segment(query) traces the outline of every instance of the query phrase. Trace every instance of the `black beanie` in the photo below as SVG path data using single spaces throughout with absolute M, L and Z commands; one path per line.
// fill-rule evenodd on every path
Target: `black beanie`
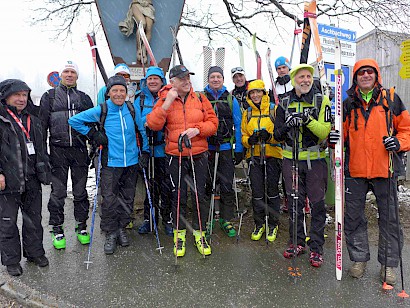
M 108 96 L 108 93 L 113 86 L 116 85 L 121 85 L 125 87 L 125 88 L 127 92 L 127 85 L 126 81 L 124 77 L 119 75 L 114 75 L 116 76 L 113 76 L 108 79 L 106 87 L 107 87 L 106 93 Z
M 209 80 L 209 76 L 213 73 L 217 72 L 221 74 L 223 78 L 224 76 L 224 74 L 222 68 L 218 66 L 213 66 L 209 68 L 208 74 L 208 78 Z

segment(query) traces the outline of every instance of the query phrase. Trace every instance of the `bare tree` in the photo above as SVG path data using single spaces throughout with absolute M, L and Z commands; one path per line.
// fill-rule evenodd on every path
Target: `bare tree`
M 195 29 L 204 32 L 210 42 L 218 35 L 228 35 L 234 37 L 248 37 L 261 25 L 267 25 L 263 28 L 270 30 L 263 34 L 258 34 L 258 40 L 265 42 L 270 42 L 283 33 L 284 25 L 295 20 L 299 25 L 303 22 L 302 18 L 303 12 L 303 1 L 297 0 L 186 0 L 180 26 Z M 410 0 L 330 0 L 326 1 L 318 0 L 318 16 L 327 17 L 331 23 L 336 24 L 343 27 L 347 22 L 351 23 L 353 18 L 358 25 L 369 24 L 378 29 L 391 30 L 409 34 L 410 18 L 406 12 L 410 4 Z M 50 22 L 55 26 L 57 39 L 66 38 L 73 32 L 73 28 L 80 18 L 91 21 L 98 20 L 92 25 L 96 28 L 99 24 L 94 0 L 44 0 L 44 4 L 34 9 L 37 16 L 32 21 L 37 24 L 46 23 L 50 26 Z

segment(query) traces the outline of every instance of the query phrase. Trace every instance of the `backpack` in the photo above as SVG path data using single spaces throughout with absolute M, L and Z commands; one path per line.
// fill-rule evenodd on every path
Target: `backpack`
M 248 107 L 247 110 L 247 122 L 248 124 L 252 117 L 256 118 L 260 118 L 269 117 L 273 124 L 274 124 L 276 116 L 276 111 L 275 104 L 272 102 L 270 102 L 269 111 L 269 115 L 266 115 L 252 116 L 252 107 Z
M 100 103 L 101 111 L 100 120 L 99 124 L 103 129 L 104 125 L 107 115 L 107 104 L 105 100 L 101 105 Z M 135 124 L 135 109 L 133 105 L 130 101 L 126 101 L 127 106 L 134 121 Z M 137 126 L 136 129 L 138 129 Z

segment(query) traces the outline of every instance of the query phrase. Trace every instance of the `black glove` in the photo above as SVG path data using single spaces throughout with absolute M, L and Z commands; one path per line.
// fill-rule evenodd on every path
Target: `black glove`
M 339 131 L 337 130 L 331 130 L 328 136 L 328 142 L 333 145 L 334 145 L 340 140 L 341 136 Z
M 239 165 L 243 159 L 244 156 L 243 152 L 234 152 L 234 163 L 235 165 Z
M 42 183 L 44 185 L 50 185 L 51 183 L 51 172 L 39 172 L 38 174 L 37 172 L 37 177 L 41 184 Z
M 387 151 L 399 151 L 400 149 L 400 144 L 397 138 L 398 137 L 392 136 L 384 136 L 383 139 L 383 143 Z
M 252 146 L 258 143 L 259 140 L 259 136 L 257 131 L 253 131 L 255 132 L 248 138 L 248 144 Z
M 91 128 L 89 132 L 88 131 L 87 136 L 91 142 L 93 146 L 98 148 L 101 144 L 104 148 L 105 147 L 108 145 L 108 139 L 105 133 L 101 130 L 96 130 L 95 128 Z
M 263 129 L 259 131 L 259 136 L 261 140 L 262 141 L 266 143 L 270 138 L 271 140 L 272 134 L 270 133 L 265 129 Z
M 294 112 L 290 114 L 286 117 L 285 123 L 287 127 L 297 127 L 301 126 L 302 122 L 302 116 L 301 114 L 297 112 Z
M 305 115 L 307 114 L 303 113 L 301 115 L 301 120 L 304 125 L 306 125 L 310 123 L 311 122 L 311 118 L 310 115 Z
M 143 151 L 139 158 L 139 166 L 142 168 L 147 168 L 148 166 L 150 155 L 148 152 L 145 152 Z

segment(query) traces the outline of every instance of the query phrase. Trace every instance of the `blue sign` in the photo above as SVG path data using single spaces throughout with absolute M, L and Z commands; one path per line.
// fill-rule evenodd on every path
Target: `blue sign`
M 327 25 L 322 24 L 318 24 L 319 34 L 319 36 L 324 36 L 332 38 L 337 37 L 340 39 L 338 40 L 348 41 L 354 43 L 356 43 L 356 32 L 354 31 L 349 30 L 335 27 Z
M 348 96 L 346 92 L 350 87 L 350 70 L 348 66 L 343 65 L 342 68 L 343 73 L 342 82 L 342 99 L 345 100 Z M 327 79 L 328 82 L 332 89 L 333 93 L 335 93 L 335 83 L 334 64 L 332 63 L 325 63 L 325 68 Z M 334 110 L 334 98 L 331 103 L 332 109 L 332 113 Z

